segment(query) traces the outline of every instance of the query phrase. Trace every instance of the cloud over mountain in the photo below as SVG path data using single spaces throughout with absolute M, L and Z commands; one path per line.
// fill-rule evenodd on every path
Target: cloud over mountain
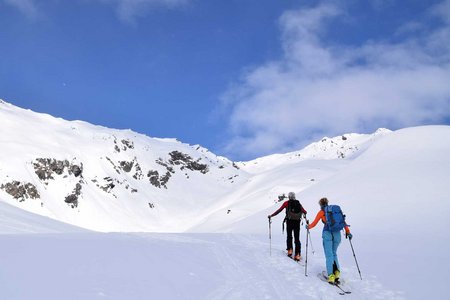
M 233 155 L 237 148 L 241 155 L 257 156 L 276 151 L 284 151 L 300 147 L 313 140 L 325 135 L 332 136 L 342 132 L 361 132 L 372 131 L 379 127 L 387 127 L 393 129 L 414 125 L 439 123 L 450 116 L 450 49 L 448 43 L 450 39 L 448 17 L 439 7 L 449 5 L 447 0 L 425 13 L 425 19 L 434 21 L 435 26 L 415 22 L 415 26 L 404 26 L 401 35 L 383 40 L 369 39 L 358 45 L 331 42 L 325 38 L 337 20 L 342 21 L 348 19 L 345 8 L 332 4 L 323 4 L 316 7 L 285 12 L 279 19 L 283 55 L 279 60 L 269 61 L 246 72 L 223 96 L 224 105 L 230 116 L 228 120 L 232 137 L 225 150 Z

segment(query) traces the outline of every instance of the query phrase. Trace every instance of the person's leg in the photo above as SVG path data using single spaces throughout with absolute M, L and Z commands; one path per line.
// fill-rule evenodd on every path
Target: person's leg
M 293 221 L 293 226 L 295 245 L 295 255 L 299 254 L 300 256 L 301 252 L 301 248 L 300 237 L 299 238 L 300 232 L 300 221 Z
M 323 242 L 323 246 L 326 259 L 326 265 L 327 273 L 328 275 L 333 274 L 333 265 L 334 261 L 333 246 L 333 237 L 330 231 L 323 231 L 322 236 Z
M 292 234 L 293 228 L 292 224 L 290 220 L 287 220 L 286 225 L 287 223 L 287 228 L 286 233 L 287 231 L 287 237 L 286 241 L 288 253 L 289 255 L 289 249 L 291 253 L 292 255 L 292 247 L 293 249 L 292 240 Z
M 333 260 L 335 265 L 338 271 L 340 271 L 340 267 L 337 254 L 337 250 L 339 245 L 341 241 L 341 235 L 340 231 L 338 231 L 332 233 L 333 237 L 333 246 L 332 244 Z M 333 271 L 335 271 L 334 269 Z

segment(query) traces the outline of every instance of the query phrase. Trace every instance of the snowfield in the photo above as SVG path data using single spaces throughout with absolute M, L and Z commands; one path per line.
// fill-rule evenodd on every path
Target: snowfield
M 450 249 L 449 230 L 450 226 L 450 126 L 424 126 L 392 131 L 381 129 L 371 135 L 347 134 L 332 138 L 325 138 L 297 152 L 268 156 L 248 162 L 234 163 L 199 146 L 191 146 L 172 140 L 151 138 L 128 131 L 113 130 L 77 121 L 71 122 L 28 111 L 0 101 L 0 123 L 2 130 L 0 157 L 0 248 L 0 299 L 341 299 L 446 299 L 445 280 L 450 264 L 447 258 Z M 302 261 L 299 265 L 285 256 L 285 236 L 281 231 L 282 213 L 273 218 L 271 244 L 267 216 L 280 206 L 277 195 L 294 191 L 308 213 L 308 218 L 313 219 L 318 211 L 318 200 L 325 195 L 332 203 L 341 205 L 353 234 L 353 243 L 363 279 L 359 277 L 349 242 L 344 237 L 338 252 L 342 269 L 343 287 L 353 293 L 341 296 L 338 289 L 319 280 L 316 275 L 326 268 L 321 242 L 321 224 L 311 231 L 312 242 L 308 246 L 308 276 L 305 276 L 306 230 L 301 228 Z M 38 158 L 50 158 L 60 162 L 50 166 Z M 76 202 L 66 197 L 72 194 L 78 196 Z
M 274 245 L 270 256 L 267 235 L 233 234 L 200 234 L 184 233 L 176 234 L 144 233 L 80 233 L 9 234 L 0 236 L 2 245 L 0 259 L 1 267 L 0 271 L 1 285 L 0 298 L 5 299 L 299 299 L 331 299 L 341 297 L 335 288 L 319 280 L 316 276 L 323 268 L 323 258 L 318 248 L 315 255 L 310 254 L 308 261 L 309 276 L 305 278 L 303 266 L 286 257 L 282 245 L 283 240 L 280 235 L 272 240 Z M 362 282 L 353 267 L 349 265 L 342 270 L 346 273 L 344 287 L 352 290 L 352 295 L 346 295 L 349 299 L 394 298 L 404 296 L 403 292 L 387 289 L 372 276 L 365 277 Z

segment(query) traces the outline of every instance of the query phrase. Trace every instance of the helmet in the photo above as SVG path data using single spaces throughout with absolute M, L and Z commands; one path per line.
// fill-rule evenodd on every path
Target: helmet
M 288 196 L 289 200 L 295 200 L 295 193 L 293 192 L 289 192 Z

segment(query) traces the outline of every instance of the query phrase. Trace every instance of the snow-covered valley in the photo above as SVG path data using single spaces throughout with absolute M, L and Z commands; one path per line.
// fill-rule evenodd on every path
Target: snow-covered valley
M 129 131 L 108 129 L 78 121 L 67 121 L 21 109 L 0 101 L 0 125 L 2 129 L 0 156 L 0 267 L 0 299 L 329 299 L 344 297 L 354 299 L 402 299 L 445 298 L 445 276 L 450 266 L 446 257 L 450 250 L 448 236 L 450 205 L 450 126 L 426 126 L 392 131 L 381 129 L 371 135 L 349 134 L 323 139 L 297 152 L 268 156 L 248 162 L 235 162 L 215 155 L 201 146 L 184 144 L 172 139 L 155 139 Z M 282 215 L 275 217 L 272 224 L 272 239 L 270 244 L 267 215 L 279 208 L 278 196 L 294 190 L 312 220 L 319 209 L 318 200 L 324 196 L 343 208 L 354 235 L 353 242 L 363 277 L 360 281 L 348 240 L 343 239 L 339 252 L 345 285 L 353 294 L 343 296 L 315 276 L 325 268 L 320 225 L 311 231 L 312 242 L 308 252 L 308 277 L 304 267 L 285 257 L 285 236 L 281 231 Z M 301 228 L 303 258 L 306 251 L 305 229 Z

